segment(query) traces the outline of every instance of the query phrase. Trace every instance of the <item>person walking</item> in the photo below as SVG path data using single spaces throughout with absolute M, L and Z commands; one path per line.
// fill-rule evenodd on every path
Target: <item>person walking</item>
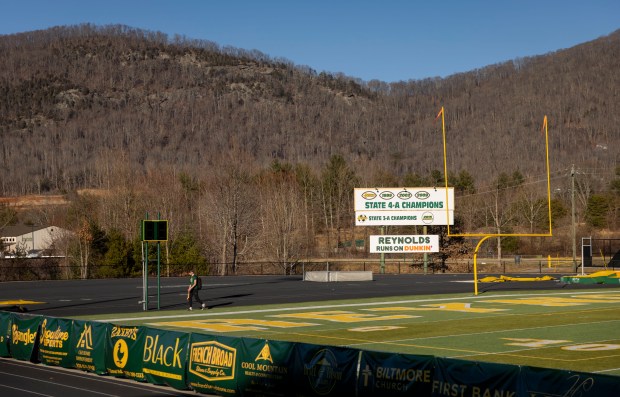
M 189 272 L 190 278 L 188 289 L 188 294 L 187 298 L 189 306 L 187 310 L 193 310 L 193 300 L 195 299 L 201 306 L 201 310 L 205 309 L 206 305 L 199 296 L 198 278 L 195 274 L 193 270 Z

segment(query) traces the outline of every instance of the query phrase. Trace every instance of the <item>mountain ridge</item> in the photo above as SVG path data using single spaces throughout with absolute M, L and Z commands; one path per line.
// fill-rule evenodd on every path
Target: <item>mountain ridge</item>
M 387 83 L 378 81 L 365 82 L 338 74 L 316 73 L 310 68 L 271 58 L 257 51 L 223 48 L 212 42 L 192 40 L 116 25 L 109 26 L 77 25 L 0 37 L 0 49 L 5 55 L 0 62 L 0 129 L 3 138 L 0 165 L 5 176 L 0 188 L 3 195 L 66 191 L 103 187 L 102 171 L 119 157 L 142 172 L 166 166 L 184 169 L 199 176 L 202 169 L 235 159 L 264 167 L 273 161 L 307 164 L 317 170 L 335 154 L 342 155 L 368 184 L 384 173 L 397 182 L 412 174 L 424 176 L 443 168 L 440 127 L 433 119 L 442 105 L 446 110 L 446 128 L 449 138 L 448 173 L 466 170 L 480 183 L 490 183 L 500 171 L 519 171 L 532 178 L 545 172 L 540 140 L 536 138 L 545 114 L 549 119 L 552 173 L 565 174 L 572 164 L 583 170 L 594 170 L 607 181 L 618 161 L 612 148 L 619 146 L 620 82 L 620 31 L 577 46 L 544 55 L 516 59 L 448 77 Z

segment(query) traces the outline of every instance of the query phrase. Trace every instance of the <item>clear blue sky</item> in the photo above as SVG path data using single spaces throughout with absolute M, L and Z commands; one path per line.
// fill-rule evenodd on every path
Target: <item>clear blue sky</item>
M 298 65 L 306 65 L 319 72 L 341 73 L 367 81 L 375 79 L 387 82 L 414 80 L 437 76 L 442 77 L 521 57 L 539 55 L 570 47 L 607 35 L 620 28 L 620 0 L 348 0 L 201 0 L 0 0 L 0 35 L 48 28 L 53 26 L 89 23 L 98 25 L 121 24 L 146 30 L 163 32 L 172 37 L 177 34 L 193 39 L 208 40 L 220 45 L 259 51 L 273 58 L 284 58 Z

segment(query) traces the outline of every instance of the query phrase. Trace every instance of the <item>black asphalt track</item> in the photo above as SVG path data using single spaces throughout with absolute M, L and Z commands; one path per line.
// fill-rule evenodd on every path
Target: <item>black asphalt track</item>
M 0 396 L 17 397 L 47 396 L 52 397 L 82 397 L 91 396 L 104 397 L 109 396 L 136 397 L 155 396 L 159 397 L 174 396 L 196 396 L 200 395 L 192 391 L 179 391 L 171 388 L 106 376 L 102 376 L 79 371 L 15 360 L 0 358 Z
M 408 274 L 404 275 L 375 275 L 373 281 L 355 282 L 332 282 L 328 283 L 303 281 L 301 276 L 260 276 L 204 277 L 204 288 L 199 294 L 209 307 L 227 307 L 381 297 L 459 293 L 474 293 L 473 274 Z M 11 282 L 0 283 L 0 310 L 11 310 L 58 317 L 84 316 L 101 314 L 142 312 L 144 308 L 142 279 L 109 279 L 105 280 L 86 280 Z M 20 361 L 0 358 L 0 396 L 15 397 L 38 396 L 61 397 L 104 396 L 171 396 L 198 395 L 190 391 L 181 391 L 138 382 Z M 149 280 L 149 311 L 185 309 L 188 278 L 162 278 L 158 289 L 156 277 Z M 620 285 L 596 285 L 564 284 L 559 282 L 561 275 L 553 274 L 555 281 L 487 283 L 478 283 L 478 293 L 523 290 L 577 290 L 587 288 L 618 288 Z M 521 274 L 514 277 L 537 277 L 543 274 Z M 19 303 L 26 301 L 38 303 Z
M 251 276 L 203 277 L 205 285 L 200 295 L 210 307 L 226 306 L 230 307 L 256 305 L 397 296 L 460 293 L 474 293 L 473 274 L 427 274 L 375 275 L 373 281 L 355 282 L 317 282 L 303 281 L 301 276 Z M 0 305 L 13 310 L 22 309 L 30 313 L 62 317 L 117 313 L 143 312 L 143 283 L 141 278 L 133 279 L 115 279 L 13 282 L 0 283 Z M 161 278 L 158 297 L 157 279 L 153 278 L 149 280 L 148 310 L 175 310 L 186 308 L 188 278 Z M 559 282 L 561 275 L 553 274 L 555 281 L 490 283 L 478 283 L 479 294 L 500 290 L 528 290 L 581 289 L 593 286 L 577 284 L 567 285 Z M 537 277 L 543 274 L 517 274 L 515 277 Z M 20 299 L 39 303 L 19 303 Z M 597 286 L 601 288 L 615 286 Z

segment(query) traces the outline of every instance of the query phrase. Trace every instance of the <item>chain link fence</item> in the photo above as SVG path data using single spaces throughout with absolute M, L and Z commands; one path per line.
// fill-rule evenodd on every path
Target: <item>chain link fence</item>
M 376 274 L 427 274 L 450 273 L 473 273 L 473 261 L 469 259 L 446 261 L 430 259 L 425 263 L 420 260 L 364 260 L 350 259 L 312 260 L 289 262 L 260 261 L 231 263 L 212 263 L 200 266 L 161 264 L 159 271 L 161 277 L 170 277 L 185 276 L 191 268 L 199 275 L 208 276 L 263 275 L 302 275 L 308 271 L 370 271 Z M 0 281 L 65 280 L 80 278 L 80 266 L 67 264 L 67 258 L 49 257 L 47 258 L 0 258 Z M 479 258 L 477 262 L 477 272 L 490 274 L 553 273 L 574 274 L 574 263 L 570 258 L 528 257 L 516 256 L 500 260 L 485 258 Z M 142 267 L 139 263 L 131 269 L 120 271 L 116 268 L 100 265 L 89 265 L 88 278 L 142 277 Z M 586 267 L 586 271 L 591 272 L 605 268 L 611 270 L 620 269 L 620 264 L 616 267 L 596 262 L 590 267 Z M 157 265 L 151 262 L 148 267 L 150 276 L 157 276 Z M 582 265 L 578 261 L 577 266 Z

